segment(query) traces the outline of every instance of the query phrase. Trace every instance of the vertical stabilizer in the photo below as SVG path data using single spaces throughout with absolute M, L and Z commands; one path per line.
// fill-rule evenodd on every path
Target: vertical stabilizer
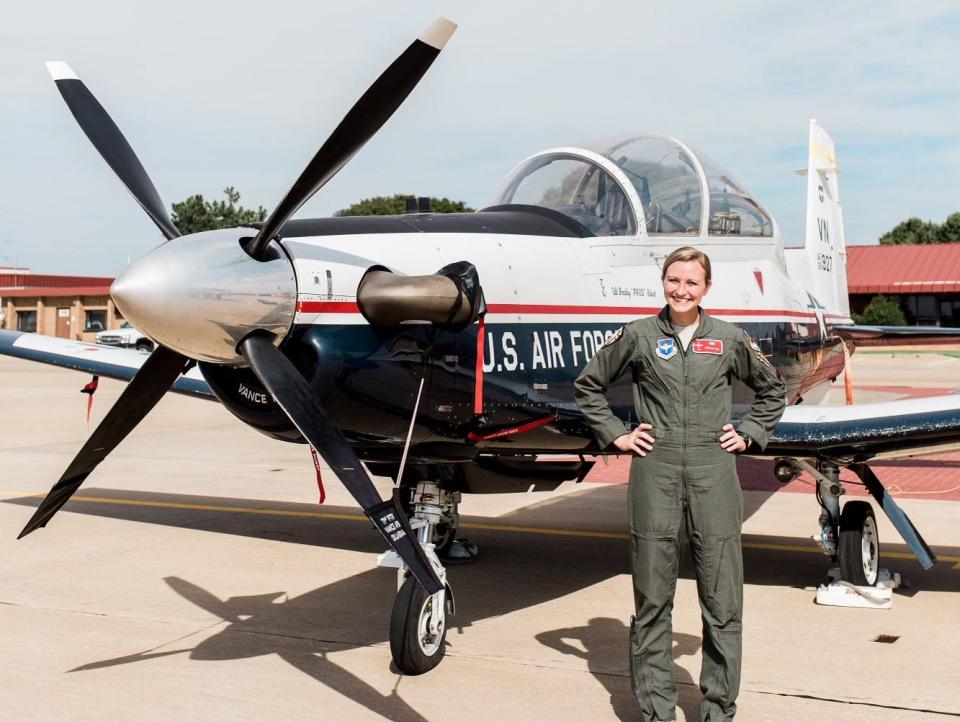
M 849 302 L 846 273 L 846 256 L 842 214 L 838 186 L 838 168 L 834 143 L 831 137 L 815 120 L 810 119 L 808 162 L 806 171 L 807 190 L 805 250 L 813 286 L 807 290 L 824 306 L 827 313 L 849 317 Z

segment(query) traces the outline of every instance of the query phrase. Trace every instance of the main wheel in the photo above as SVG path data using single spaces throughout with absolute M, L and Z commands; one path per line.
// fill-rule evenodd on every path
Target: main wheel
M 390 626 L 390 643 L 393 660 L 402 673 L 410 675 L 422 674 L 434 668 L 442 659 L 445 651 L 446 613 L 445 605 L 437 605 L 437 596 L 427 594 L 414 577 L 409 576 L 402 585 L 394 602 Z
M 845 504 L 841 514 L 839 528 L 839 562 L 842 579 L 858 586 L 875 586 L 879 573 L 879 539 L 875 516 L 871 505 L 864 501 L 850 501 Z
M 441 522 L 435 525 L 433 537 L 433 541 L 437 555 L 443 557 L 450 549 L 454 541 L 457 528 L 446 523 Z

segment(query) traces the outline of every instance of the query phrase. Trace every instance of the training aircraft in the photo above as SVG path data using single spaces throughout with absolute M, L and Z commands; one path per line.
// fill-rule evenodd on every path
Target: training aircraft
M 711 256 L 717 281 L 705 307 L 711 314 L 738 324 L 753 339 L 757 356 L 775 365 L 786 382 L 789 406 L 763 455 L 777 457 L 776 476 L 786 482 L 805 469 L 817 480 L 822 548 L 852 584 L 876 583 L 880 551 L 874 512 L 866 501 L 841 502 L 840 467 L 856 472 L 926 568 L 935 557 L 866 463 L 872 458 L 960 444 L 960 395 L 841 407 L 818 406 L 832 380 L 843 374 L 852 338 L 880 340 L 899 332 L 931 337 L 944 329 L 897 330 L 853 325 L 848 308 L 843 230 L 834 143 L 820 124 L 810 121 L 805 245 L 788 250 L 772 216 L 714 160 L 670 136 L 642 135 L 543 150 L 520 163 L 483 208 L 473 213 L 292 219 L 297 210 L 343 167 L 404 101 L 452 35 L 456 25 L 440 18 L 412 43 L 359 99 L 262 224 L 181 236 L 136 155 L 104 109 L 65 62 L 47 64 L 58 88 L 84 133 L 168 240 L 118 276 L 110 292 L 123 316 L 157 343 L 151 355 L 0 330 L 0 353 L 126 380 L 130 383 L 26 525 L 21 536 L 45 526 L 95 468 L 140 422 L 168 390 L 218 400 L 241 421 L 278 440 L 310 444 L 332 469 L 389 543 L 380 563 L 398 566 L 401 583 L 389 627 L 393 660 L 404 673 L 421 674 L 440 662 L 453 597 L 442 560 L 469 557 L 476 549 L 456 537 L 460 494 L 554 489 L 565 480 L 582 480 L 597 457 L 617 451 L 599 448 L 573 401 L 573 382 L 582 366 L 624 323 L 662 308 L 661 262 L 677 246 L 696 245 Z M 611 406 L 630 427 L 636 426 L 629 378 L 610 388 Z M 394 498 L 382 500 L 367 471 L 398 481 Z M 744 386 L 735 389 L 735 416 L 742 414 L 752 399 Z

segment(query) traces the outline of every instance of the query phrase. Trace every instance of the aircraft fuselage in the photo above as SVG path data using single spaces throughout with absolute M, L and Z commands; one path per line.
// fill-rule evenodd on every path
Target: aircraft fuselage
M 624 323 L 659 311 L 663 304 L 659 262 L 673 249 L 690 241 L 675 237 L 641 245 L 633 239 L 552 235 L 549 223 L 534 223 L 535 234 L 504 233 L 510 222 L 486 213 L 295 221 L 281 243 L 293 262 L 298 285 L 295 324 L 280 348 L 296 363 L 363 459 L 396 460 L 406 439 L 421 383 L 424 379 L 411 442 L 414 458 L 464 460 L 485 452 L 511 455 L 598 451 L 574 403 L 573 381 L 596 350 Z M 697 244 L 712 257 L 714 282 L 704 304 L 709 313 L 743 327 L 784 375 L 790 403 L 816 403 L 844 366 L 840 340 L 824 335 L 825 323 L 804 292 L 789 281 L 773 239 L 750 241 L 720 239 L 716 244 Z M 423 322 L 381 327 L 371 325 L 357 306 L 357 288 L 368 269 L 379 267 L 404 275 L 430 274 L 450 263 L 466 260 L 475 265 L 486 301 L 481 359 L 477 322 L 458 330 Z M 300 440 L 297 432 L 249 370 L 202 364 L 204 375 L 223 402 L 242 420 L 279 439 Z M 635 422 L 630 378 L 623 378 L 609 390 L 613 411 L 629 424 Z M 744 412 L 752 397 L 749 389 L 737 383 L 734 400 L 735 416 Z M 465 224 L 474 223 L 469 232 L 445 231 Z

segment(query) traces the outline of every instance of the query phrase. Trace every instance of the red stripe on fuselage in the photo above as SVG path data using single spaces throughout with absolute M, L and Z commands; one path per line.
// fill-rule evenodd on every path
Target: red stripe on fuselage
M 660 311 L 661 307 L 603 306 L 548 305 L 544 304 L 493 304 L 488 304 L 488 312 L 492 314 L 587 315 L 654 315 Z M 298 301 L 297 311 L 305 313 L 334 313 L 347 314 L 360 313 L 356 302 L 343 301 Z M 788 310 L 762 309 L 707 309 L 711 315 L 722 316 L 782 316 L 804 318 L 815 318 L 815 314 L 811 312 Z

